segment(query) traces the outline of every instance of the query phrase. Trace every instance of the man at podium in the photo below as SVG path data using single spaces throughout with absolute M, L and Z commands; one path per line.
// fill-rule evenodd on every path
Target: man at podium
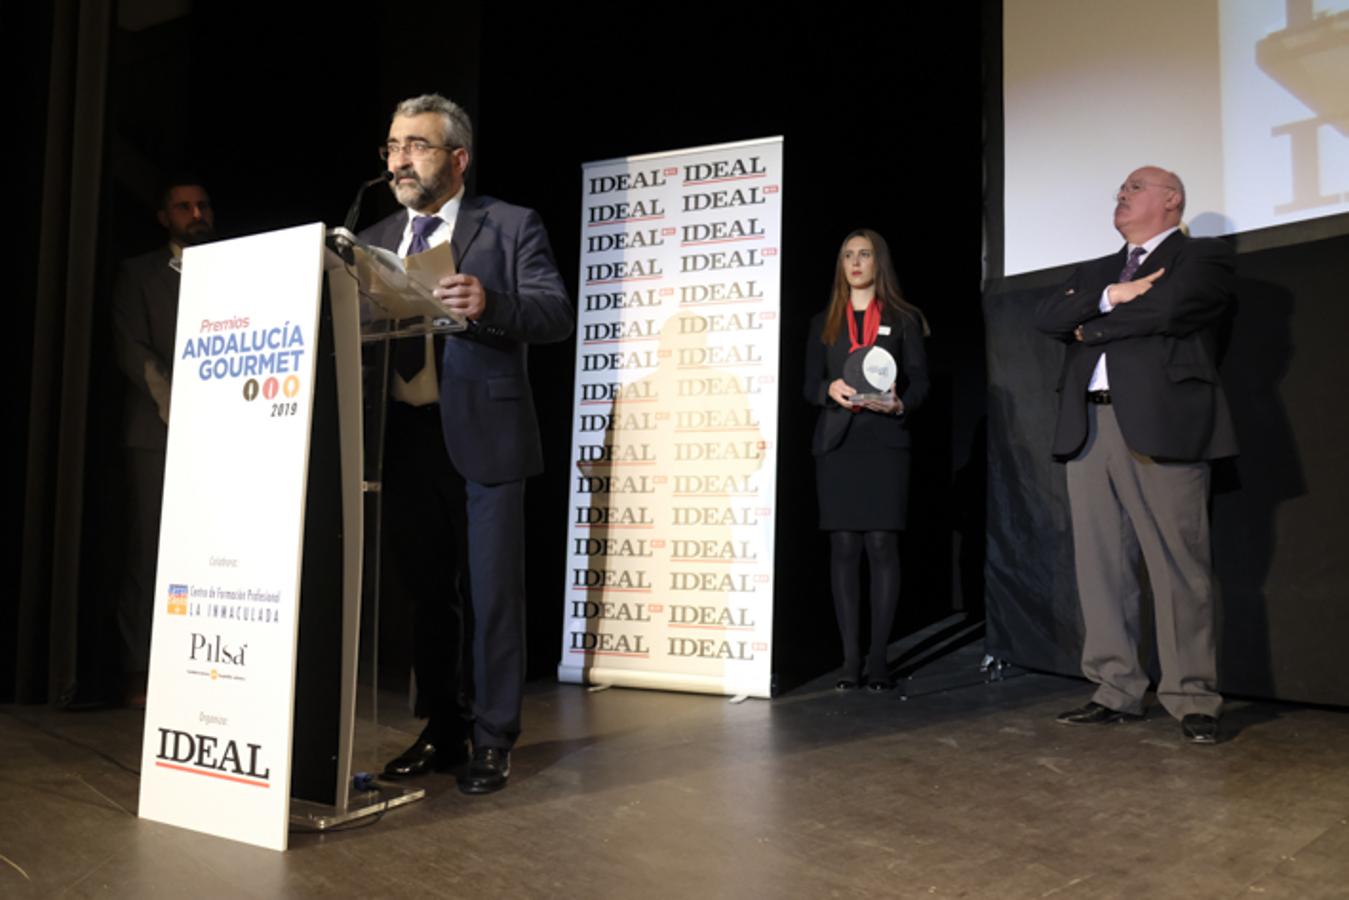
M 467 319 L 468 329 L 445 338 L 418 337 L 400 340 L 394 348 L 384 468 L 386 560 L 404 580 L 405 595 L 414 597 L 416 714 L 429 720 L 417 741 L 384 769 L 387 777 L 407 777 L 460 766 L 457 785 L 467 794 L 487 793 L 504 788 L 510 773 L 510 750 L 518 737 L 525 666 L 524 479 L 543 471 L 542 447 L 526 365 L 527 344 L 564 340 L 574 328 L 575 312 L 554 262 L 546 232 L 536 212 L 491 198 L 465 195 L 464 176 L 472 155 L 472 126 L 466 113 L 450 100 L 433 93 L 405 100 L 396 107 L 380 154 L 392 174 L 391 189 L 403 209 L 361 233 L 361 239 L 406 257 L 449 243 L 457 272 L 441 278 L 434 295 L 451 311 Z

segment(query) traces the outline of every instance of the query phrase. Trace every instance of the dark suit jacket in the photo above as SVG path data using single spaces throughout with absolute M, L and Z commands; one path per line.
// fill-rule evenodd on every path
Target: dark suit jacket
M 171 251 L 166 246 L 155 251 L 125 260 L 120 267 L 113 294 L 113 343 L 117 363 L 131 382 L 124 411 L 123 440 L 127 447 L 162 450 L 166 447 L 167 425 L 160 417 L 147 383 L 147 369 L 157 373 L 167 382 L 172 376 L 180 275 L 169 266 Z
M 912 444 L 908 424 L 910 415 L 920 407 L 927 394 L 929 385 L 921 323 L 906 314 L 895 314 L 887 310 L 883 313 L 882 324 L 890 327 L 890 334 L 879 334 L 875 344 L 891 352 L 900 367 L 895 390 L 906 411 L 901 416 L 885 416 L 864 411 L 856 413 L 838 405 L 828 394 L 829 384 L 842 376 L 850 345 L 849 333 L 845 323 L 832 345 L 826 347 L 821 341 L 825 318 L 824 311 L 815 316 L 811 323 L 807 340 L 804 395 L 809 403 L 822 407 L 812 441 L 812 452 L 817 456 L 839 447 L 851 428 L 866 428 L 878 447 L 907 448 Z
M 1237 442 L 1217 369 L 1217 327 L 1230 311 L 1233 300 L 1233 253 L 1226 243 L 1212 239 L 1190 239 L 1177 230 L 1148 255 L 1135 277 L 1143 277 L 1163 267 L 1166 271 L 1147 293 L 1102 315 L 1098 307 L 1102 291 L 1118 279 L 1126 261 L 1126 250 L 1082 265 L 1066 284 L 1038 304 L 1037 325 L 1042 331 L 1068 344 L 1058 384 L 1059 412 L 1052 453 L 1060 460 L 1074 457 L 1084 443 L 1087 435 L 1086 392 L 1096 362 L 1104 351 L 1112 403 L 1124 440 L 1133 451 L 1155 458 L 1183 461 L 1214 459 L 1237 454 Z M 1072 331 L 1083 324 L 1084 340 L 1077 342 Z
M 459 272 L 478 277 L 487 295 L 485 313 L 464 332 L 451 335 L 444 343 L 440 384 L 440 403 L 446 447 L 456 469 L 466 478 L 484 485 L 524 479 L 543 470 L 542 448 L 527 370 L 526 344 L 564 340 L 574 329 L 575 311 L 554 262 L 544 226 L 536 212 L 487 197 L 464 197 L 454 226 L 451 245 Z M 408 218 L 402 209 L 361 233 L 361 239 L 396 252 Z

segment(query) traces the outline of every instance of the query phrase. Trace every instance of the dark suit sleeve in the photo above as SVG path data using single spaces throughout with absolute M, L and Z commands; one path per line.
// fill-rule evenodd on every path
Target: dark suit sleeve
M 1119 305 L 1084 330 L 1084 344 L 1093 345 L 1151 335 L 1185 337 L 1220 320 L 1226 312 L 1232 297 L 1233 253 L 1227 243 L 1211 240 L 1195 240 L 1187 243 L 1164 274 L 1149 291 L 1128 303 Z
M 1094 281 L 1079 267 L 1065 283 L 1041 300 L 1036 309 L 1036 326 L 1039 331 L 1069 344 L 1076 339 L 1074 333 L 1077 326 L 1102 315 L 1099 308 L 1101 292 L 1105 285 L 1094 285 Z
M 830 382 L 827 369 L 826 347 L 821 338 L 824 321 L 824 314 L 820 314 L 812 319 L 808 334 L 805 357 L 805 371 L 803 389 L 803 395 L 807 403 L 821 407 L 835 405 L 827 393 Z
M 544 343 L 564 340 L 575 328 L 575 310 L 556 267 L 544 226 L 536 212 L 529 210 L 521 219 L 520 225 L 513 237 L 515 291 L 486 290 L 486 307 L 479 321 L 479 325 L 488 327 L 492 332 L 517 341 L 531 343 Z
M 144 277 L 133 271 L 124 263 L 119 270 L 113 293 L 113 341 L 115 356 L 119 367 L 139 390 L 148 397 L 153 397 L 149 380 L 159 378 L 159 384 L 168 385 L 171 368 L 153 347 L 147 302 L 144 293 Z
M 907 384 L 899 398 L 903 404 L 903 414 L 907 415 L 921 407 L 929 391 L 929 380 L 928 376 L 922 324 L 916 320 L 905 320 L 903 339 L 903 357 L 902 364 L 906 378 Z

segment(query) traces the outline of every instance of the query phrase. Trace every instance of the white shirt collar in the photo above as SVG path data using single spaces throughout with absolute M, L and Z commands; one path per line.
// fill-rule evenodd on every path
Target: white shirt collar
M 433 215 L 438 216 L 444 223 L 452 228 L 466 190 L 462 185 L 458 192 L 443 204 Z M 410 230 L 412 221 L 423 214 L 408 207 L 408 226 Z
M 1143 247 L 1145 257 L 1155 250 L 1158 245 L 1171 235 L 1175 231 L 1180 230 L 1178 225 L 1167 229 L 1161 232 L 1139 245 L 1129 244 L 1127 249 L 1131 253 L 1137 247 Z
M 455 221 L 465 193 L 462 185 L 460 190 L 433 214 L 441 219 L 441 223 L 426 237 L 429 246 L 433 247 L 452 240 Z M 423 214 L 409 208 L 407 208 L 407 218 L 398 250 L 399 255 L 405 256 L 413 238 L 413 221 Z

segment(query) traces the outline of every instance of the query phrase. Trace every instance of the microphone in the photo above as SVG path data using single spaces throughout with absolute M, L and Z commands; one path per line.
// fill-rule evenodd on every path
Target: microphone
M 385 170 L 377 176 L 362 183 L 346 215 L 343 227 L 339 229 L 332 229 L 328 239 L 329 245 L 349 265 L 354 263 L 353 241 L 355 241 L 354 231 L 359 216 L 362 198 L 366 190 L 378 183 L 391 181 L 394 175 L 391 171 Z
M 377 176 L 362 183 L 357 192 L 344 220 L 344 229 L 354 233 L 357 222 L 364 193 L 369 188 L 382 182 L 386 183 L 392 180 L 394 176 L 393 172 L 386 169 Z

